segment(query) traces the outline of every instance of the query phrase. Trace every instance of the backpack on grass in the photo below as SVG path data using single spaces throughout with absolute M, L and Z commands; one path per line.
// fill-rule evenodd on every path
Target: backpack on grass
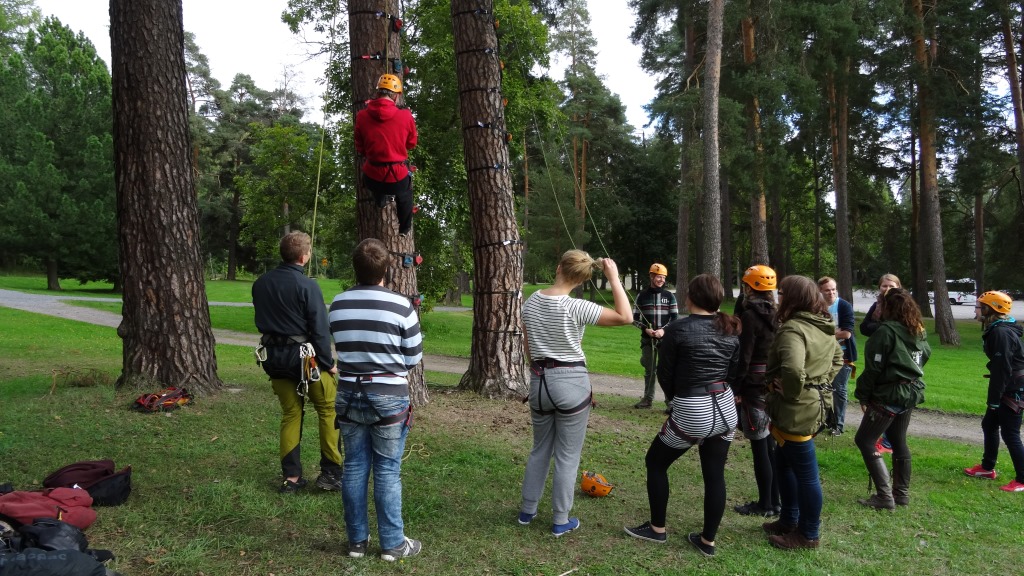
M 85 489 L 93 499 L 93 505 L 110 506 L 119 505 L 125 502 L 131 493 L 131 477 L 132 471 L 130 465 L 116 472 L 113 460 L 106 459 L 91 461 L 81 461 L 63 467 L 48 475 L 43 481 L 43 486 L 49 488 L 64 487 Z
M 142 412 L 150 413 L 174 410 L 191 402 L 194 397 L 185 389 L 171 386 L 158 393 L 144 394 L 138 397 L 133 403 L 131 408 Z

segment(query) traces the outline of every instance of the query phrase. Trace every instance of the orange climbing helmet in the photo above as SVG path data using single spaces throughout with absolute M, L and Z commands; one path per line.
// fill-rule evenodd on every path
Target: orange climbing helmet
M 396 93 L 402 93 L 402 84 L 398 76 L 391 74 L 382 74 L 377 83 L 376 88 L 390 91 Z
M 760 291 L 768 291 L 776 289 L 777 283 L 777 279 L 776 272 L 770 267 L 763 265 L 755 265 L 748 268 L 742 277 L 742 281 L 755 290 Z
M 600 474 L 594 473 L 584 470 L 582 474 L 581 489 L 584 493 L 594 497 L 603 497 L 608 495 L 614 487 Z
M 978 303 L 986 304 L 999 314 L 1008 314 L 1011 312 L 1012 300 L 1008 294 L 1000 291 L 987 291 L 978 298 Z
M 667 277 L 668 273 L 667 267 L 659 263 L 655 263 L 651 265 L 649 272 L 652 274 L 662 275 Z

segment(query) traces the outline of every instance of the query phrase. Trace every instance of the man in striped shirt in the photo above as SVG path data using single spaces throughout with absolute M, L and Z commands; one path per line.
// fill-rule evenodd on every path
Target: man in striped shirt
M 384 280 L 392 256 L 380 239 L 366 239 L 355 248 L 352 259 L 358 285 L 334 297 L 328 317 L 338 357 L 338 389 L 335 408 L 345 448 L 342 491 L 349 557 L 365 556 L 369 537 L 368 512 L 368 484 L 371 468 L 374 480 L 374 496 L 382 560 L 391 561 L 418 554 L 422 543 L 405 536 L 402 515 L 401 461 L 411 420 L 407 375 L 422 359 L 422 338 L 417 314 L 407 298 L 384 287 Z

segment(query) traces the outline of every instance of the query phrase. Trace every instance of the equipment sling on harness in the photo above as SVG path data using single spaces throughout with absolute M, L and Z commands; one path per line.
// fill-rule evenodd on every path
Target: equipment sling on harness
M 354 392 L 361 395 L 371 393 L 382 393 L 373 383 L 374 377 L 399 377 L 391 373 L 367 375 L 358 375 L 341 373 L 342 378 L 355 378 L 354 383 L 339 379 L 339 388 Z M 385 426 L 402 423 L 411 428 L 413 420 L 412 408 L 410 404 L 401 412 L 388 416 L 381 416 L 371 402 L 370 406 L 378 418 L 369 426 Z M 336 427 L 340 429 L 340 423 L 361 424 L 367 424 L 347 418 L 351 403 L 347 403 L 344 412 L 336 415 Z M 383 384 L 389 388 L 400 388 L 396 385 Z M 403 386 L 399 389 L 404 389 L 407 395 L 408 391 L 407 386 Z
M 578 405 L 569 409 L 565 409 L 555 408 L 551 410 L 545 410 L 541 409 L 540 391 L 543 391 L 547 396 L 550 403 L 555 407 L 555 403 L 552 397 L 546 380 L 545 369 L 550 368 L 577 367 L 586 367 L 585 361 L 565 362 L 549 359 L 539 359 L 536 361 L 531 362 L 531 371 L 539 377 L 538 406 L 536 407 L 530 406 L 531 410 L 536 413 L 542 415 L 550 415 L 555 413 L 566 414 L 571 414 L 578 413 L 593 402 L 593 393 L 589 393 L 586 399 Z

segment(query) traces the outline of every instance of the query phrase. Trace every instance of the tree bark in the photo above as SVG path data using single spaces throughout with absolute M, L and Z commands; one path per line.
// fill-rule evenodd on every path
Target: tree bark
M 197 394 L 211 393 L 221 388 L 204 284 L 198 211 L 191 160 L 181 0 L 110 0 L 116 196 L 119 222 L 119 248 L 123 286 L 123 318 L 117 332 L 123 341 L 123 371 L 116 385 L 120 388 L 158 389 L 169 385 L 184 387 Z
M 720 162 L 719 158 L 718 105 L 722 51 L 722 32 L 724 12 L 724 0 L 710 0 L 708 10 L 708 24 L 706 58 L 703 91 L 703 106 L 704 186 L 703 219 L 704 253 L 703 272 L 721 278 L 721 191 L 719 187 Z
M 930 77 L 930 62 L 924 34 L 924 9 L 922 0 L 910 0 L 915 22 L 912 42 L 914 59 L 918 69 L 919 132 L 922 182 L 921 196 L 922 202 L 922 230 L 931 240 L 930 256 L 934 299 L 935 325 L 941 344 L 960 345 L 960 339 L 952 314 L 948 294 L 943 248 L 943 236 L 938 192 L 935 114 L 929 85 Z
M 751 264 L 774 265 L 779 266 L 778 262 L 771 262 L 767 232 L 767 216 L 763 162 L 763 144 L 761 138 L 760 104 L 755 93 L 747 103 L 747 113 L 750 120 L 748 127 L 748 138 L 754 147 L 755 156 L 754 163 L 754 172 L 755 188 L 751 196 Z M 743 51 L 745 66 L 752 66 L 756 60 L 755 35 L 755 28 L 752 18 L 747 17 L 742 22 Z M 781 230 L 776 230 L 775 233 L 781 234 Z
M 695 194 L 693 183 L 697 181 L 696 176 L 698 169 L 690 152 L 692 146 L 700 140 L 695 111 L 691 114 L 684 114 L 681 120 L 683 127 L 683 140 L 680 150 L 680 186 L 677 227 L 676 266 L 675 285 L 678 289 L 687 287 L 689 281 L 691 211 Z M 686 16 L 681 23 L 685 43 L 684 74 L 688 78 L 695 75 L 697 63 L 697 50 L 696 33 L 692 17 Z M 686 91 L 692 89 L 687 82 Z
M 472 345 L 469 369 L 462 377 L 459 388 L 471 390 L 490 398 L 519 398 L 527 394 L 522 324 L 523 249 L 515 214 L 501 83 L 501 66 L 494 14 L 475 0 L 452 0 L 451 4 L 465 164 L 467 175 L 473 239 L 474 269 L 474 296 Z
M 1006 65 L 1014 114 L 1015 136 L 1017 164 L 1017 173 L 1024 176 L 1024 104 L 1022 104 L 1022 90 L 1017 57 L 1014 45 L 1008 0 L 1004 0 L 1000 6 Z M 982 278 L 978 276 L 977 281 L 982 282 Z
M 853 294 L 852 279 L 851 237 L 849 222 L 848 193 L 848 88 L 846 80 L 849 73 L 850 63 L 848 59 L 840 72 L 842 77 L 837 88 L 836 74 L 828 74 L 828 96 L 833 175 L 833 181 L 836 203 L 835 221 L 837 245 L 837 260 L 836 279 L 840 297 L 851 303 Z
M 376 96 L 376 82 L 382 74 L 389 73 L 401 77 L 403 72 L 394 68 L 392 63 L 401 56 L 400 36 L 386 20 L 391 16 L 399 17 L 399 0 L 349 0 L 348 13 L 350 36 L 351 75 L 353 100 L 352 117 L 366 106 L 366 102 Z M 420 297 L 418 289 L 416 268 L 403 266 L 404 256 L 415 253 L 414 228 L 406 237 L 399 236 L 396 204 L 390 201 L 383 210 L 377 207 L 369 190 L 364 187 L 361 168 L 363 159 L 354 154 L 356 166 L 357 228 L 360 239 L 376 238 L 385 243 L 394 258 L 390 273 L 385 278 L 385 287 L 408 298 L 419 312 Z M 421 406 L 429 403 L 429 395 L 423 377 L 423 364 L 421 363 L 408 373 L 410 401 L 413 406 Z M 403 80 L 403 98 L 399 98 L 399 106 L 404 105 L 404 94 L 408 87 Z
M 721 195 L 722 203 L 721 218 L 723 269 L 724 279 L 723 283 L 726 287 L 726 292 L 725 296 L 726 300 L 733 300 L 733 295 L 732 288 L 736 287 L 736 282 L 739 278 L 733 276 L 734 270 L 731 237 L 731 200 L 727 174 L 723 173 L 720 178 L 721 184 Z

